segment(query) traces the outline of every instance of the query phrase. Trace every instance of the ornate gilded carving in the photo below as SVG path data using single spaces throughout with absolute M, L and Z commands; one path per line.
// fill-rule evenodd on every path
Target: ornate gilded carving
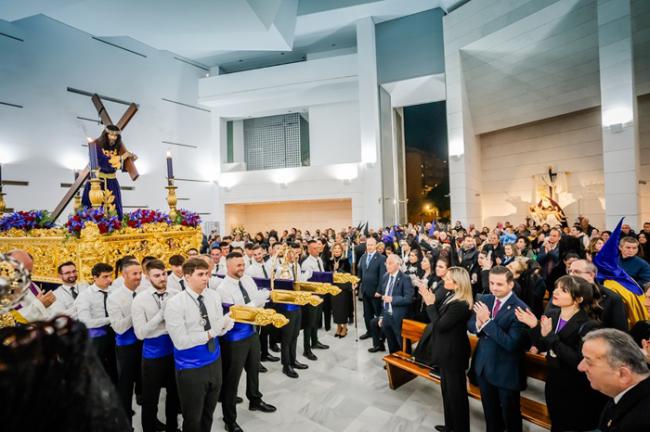
M 283 315 L 278 313 L 274 310 L 242 305 L 234 305 L 230 307 L 230 317 L 236 322 L 261 326 L 272 325 L 277 328 L 281 328 L 290 321 Z
M 56 267 L 64 261 L 74 261 L 78 268 L 81 280 L 87 282 L 92 281 L 91 268 L 95 263 L 104 262 L 111 264 L 124 255 L 134 255 L 139 260 L 148 255 L 155 256 L 166 262 L 173 254 L 184 254 L 189 248 L 200 248 L 202 237 L 200 228 L 195 228 L 161 223 L 144 225 L 140 228 L 123 228 L 120 232 L 109 235 L 102 235 L 95 224 L 87 222 L 78 239 L 68 235 L 66 229 L 33 229 L 26 237 L 24 231 L 10 230 L 0 235 L 0 251 L 8 251 L 12 249 L 23 249 L 29 252 L 34 258 L 33 280 L 41 282 L 59 282 Z
M 272 303 L 293 304 L 302 306 L 308 304 L 313 306 L 317 306 L 323 302 L 322 298 L 305 291 L 295 291 L 289 290 L 273 289 L 270 296 Z
M 337 295 L 341 293 L 341 289 L 334 285 L 328 283 L 322 282 L 300 281 L 294 283 L 294 289 L 297 291 L 304 291 L 322 295 L 326 294 Z
M 333 276 L 333 282 L 339 284 L 350 283 L 354 285 L 359 283 L 360 282 L 360 278 L 356 276 L 349 273 L 334 273 Z

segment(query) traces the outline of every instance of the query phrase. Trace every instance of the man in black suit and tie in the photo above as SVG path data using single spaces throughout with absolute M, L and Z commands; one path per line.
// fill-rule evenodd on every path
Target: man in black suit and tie
M 386 271 L 385 264 L 385 258 L 376 251 L 377 240 L 373 237 L 368 237 L 366 241 L 366 251 L 361 257 L 358 263 L 358 275 L 361 279 L 360 288 L 362 294 L 364 318 L 366 329 L 366 333 L 360 337 L 361 340 L 370 338 L 371 321 L 375 318 L 380 316 L 381 310 L 381 294 L 379 294 L 380 285 L 382 278 Z
M 382 330 L 388 343 L 389 352 L 392 353 L 401 350 L 401 336 L 402 320 L 408 316 L 410 312 L 414 294 L 414 290 L 410 278 L 400 271 L 402 261 L 397 254 L 391 254 L 386 260 L 386 265 L 387 273 L 384 274 L 380 287 L 381 301 L 381 315 L 371 321 L 371 331 L 373 339 L 373 347 L 368 350 L 370 352 L 384 351 L 385 349 L 381 340 L 381 334 Z
M 472 361 L 469 376 L 476 381 L 480 389 L 483 408 L 488 432 L 495 432 L 499 431 L 518 432 L 522 431 L 522 421 L 520 409 L 520 391 L 525 388 L 526 380 L 523 368 L 523 354 L 527 344 L 526 328 L 515 316 L 516 307 L 527 309 L 526 305 L 512 292 L 514 285 L 513 274 L 504 266 L 495 266 L 489 272 L 489 284 L 491 295 L 479 295 L 474 307 L 474 314 L 468 323 L 469 331 L 478 335 L 479 339 Z
M 631 336 L 619 330 L 613 329 L 598 329 L 585 334 L 582 350 L 583 358 L 577 368 L 586 374 L 593 388 L 612 398 L 605 407 L 600 419 L 599 430 L 603 432 L 646 432 L 650 430 L 650 373 L 644 354 L 638 347 Z

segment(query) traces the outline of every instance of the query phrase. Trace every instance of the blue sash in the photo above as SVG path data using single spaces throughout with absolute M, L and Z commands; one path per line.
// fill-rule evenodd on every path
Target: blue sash
M 93 328 L 89 328 L 88 331 L 90 338 L 96 338 L 101 337 L 107 335 L 107 327 L 109 326 L 102 326 L 104 327 Z
M 155 359 L 165 357 L 173 354 L 173 344 L 169 335 L 168 334 L 164 334 L 157 337 L 144 339 L 143 343 L 142 354 L 143 358 L 148 359 Z
M 115 338 L 117 346 L 126 346 L 131 345 L 137 342 L 137 338 L 134 332 L 133 327 L 130 327 L 127 331 L 121 334 L 116 333 Z
M 215 339 L 215 349 L 213 353 L 209 351 L 207 343 L 183 350 L 174 349 L 174 354 L 175 366 L 177 370 L 181 370 L 199 368 L 203 367 L 212 363 L 218 359 L 220 355 L 220 347 L 218 341 Z
M 333 284 L 333 272 L 313 272 L 311 277 L 310 277 L 309 281 L 315 282 L 328 283 Z
M 235 323 L 233 328 L 224 335 L 219 338 L 229 342 L 235 342 L 243 340 L 252 336 L 256 333 L 254 326 L 250 324 L 240 323 Z M 228 304 L 223 304 L 224 314 L 227 313 L 232 305 Z

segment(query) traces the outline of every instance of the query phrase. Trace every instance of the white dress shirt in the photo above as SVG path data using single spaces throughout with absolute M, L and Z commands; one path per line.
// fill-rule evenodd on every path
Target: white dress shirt
M 208 333 L 205 329 L 199 308 L 198 294 L 188 287 L 187 289 L 169 299 L 165 307 L 164 316 L 166 328 L 176 349 L 183 350 L 208 343 Z M 212 337 L 220 336 L 226 333 L 234 324 L 232 320 L 224 318 L 221 299 L 217 291 L 205 288 L 201 294 L 206 308 L 211 328 L 209 332 Z
M 161 300 L 158 295 L 158 291 L 153 287 L 138 293 L 132 303 L 131 310 L 133 327 L 137 338 L 142 340 L 157 337 L 167 333 L 164 318 L 164 312 L 168 300 L 181 291 L 171 288 L 168 286 L 164 292 Z
M 265 261 L 267 262 L 258 263 L 255 261 L 249 266 L 246 268 L 245 273 L 248 276 L 256 278 L 269 279 L 271 275 L 271 260 Z M 265 274 L 263 269 L 267 270 Z
M 223 304 L 238 305 L 246 305 L 256 307 L 263 307 L 270 294 L 269 290 L 259 290 L 252 277 L 245 275 L 239 280 L 227 275 L 226 276 L 218 289 Z M 249 302 L 245 302 L 243 295 L 239 286 L 240 281 L 249 298 Z
M 60 314 L 63 314 L 73 318 L 77 318 L 77 312 L 74 304 L 76 300 L 72 292 L 72 288 L 74 287 L 77 293 L 77 298 L 81 293 L 82 291 L 88 288 L 88 284 L 76 284 L 74 285 L 62 284 L 53 291 L 56 298 L 56 301 L 48 308 L 49 316 L 53 317 Z
M 114 289 L 110 286 L 105 290 L 101 290 L 94 284 L 81 292 L 75 301 L 75 306 L 79 321 L 83 322 L 88 328 L 99 328 L 110 324 L 110 319 L 105 311 L 104 304 L 104 296 L 103 292 L 110 294 Z M 105 304 L 108 305 L 108 300 Z
M 21 301 L 20 306 L 15 309 L 26 321 L 30 322 L 46 320 L 49 318 L 49 310 L 41 301 L 37 299 L 36 295 L 32 292 L 31 288 L 28 288 L 25 295 Z M 32 287 L 34 287 L 38 293 L 42 292 L 32 281 Z
M 176 276 L 173 272 L 168 275 L 167 282 L 167 290 L 172 289 L 177 291 L 181 291 L 184 289 L 183 288 L 180 281 L 184 278 Z M 183 284 L 185 283 L 184 281 Z
M 123 334 L 133 326 L 131 312 L 131 308 L 135 293 L 137 296 L 137 290 L 133 291 L 123 286 L 122 286 L 114 290 L 110 295 L 109 294 L 107 305 L 110 321 L 110 325 L 117 334 Z
M 321 272 L 325 271 L 322 259 L 320 257 L 316 256 L 309 255 L 302 263 L 301 267 L 303 272 L 308 270 L 313 273 L 314 272 Z
M 221 283 L 223 279 L 219 277 L 215 276 L 211 276 L 208 282 L 208 288 L 216 291 Z

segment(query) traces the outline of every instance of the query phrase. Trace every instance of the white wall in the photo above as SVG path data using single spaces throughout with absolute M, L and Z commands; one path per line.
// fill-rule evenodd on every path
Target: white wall
M 482 201 L 484 223 L 490 226 L 508 220 L 515 224 L 524 220 L 528 213 L 528 206 L 536 199 L 533 195 L 535 187 L 533 176 L 546 173 L 551 166 L 555 172 L 565 173 L 567 190 L 559 195 L 559 203 L 563 208 L 570 224 L 580 214 L 587 216 L 595 227 L 603 227 L 605 222 L 604 196 L 603 155 L 601 128 L 601 114 L 599 108 L 583 111 L 486 134 L 480 136 L 482 176 L 484 182 Z
M 355 101 L 309 107 L 309 129 L 311 166 L 322 166 L 339 163 L 356 162 L 361 161 L 361 151 L 359 135 L 359 124 L 358 120 L 359 112 L 358 102 Z
M 210 113 L 164 101 L 162 97 L 195 106 L 197 99 L 197 78 L 204 75 L 205 71 L 174 59 L 172 53 L 159 51 L 133 41 L 124 41 L 130 48 L 147 56 L 142 57 L 94 40 L 90 35 L 40 15 L 9 24 L 3 22 L 2 31 L 25 40 L 23 42 L 0 36 L 0 101 L 23 105 L 22 110 L 0 105 L 0 159 L 3 163 L 3 179 L 29 181 L 29 187 L 9 186 L 5 188 L 7 205 L 16 209 L 54 209 L 66 191 L 59 183 L 73 181 L 72 168 L 82 168 L 87 162 L 87 149 L 82 146 L 86 136 L 96 137 L 102 130 L 97 124 L 77 119 L 77 116 L 98 118 L 90 98 L 66 91 L 67 86 L 139 103 L 140 109 L 123 133 L 125 145 L 141 158 L 136 162 L 142 176 L 133 184 L 126 173 L 118 175 L 122 185 L 134 186 L 136 190 L 123 192 L 123 204 L 165 209 L 165 152 L 169 149 L 174 157 L 176 177 L 203 180 L 213 177 L 215 148 L 211 144 Z M 178 182 L 178 197 L 190 199 L 179 201 L 180 206 L 201 212 L 214 212 L 214 202 L 210 197 L 216 188 L 212 183 Z M 116 123 L 126 106 L 106 102 L 109 113 Z M 178 142 L 199 147 L 195 148 L 166 145 L 162 141 Z M 212 215 L 203 215 L 208 221 Z

